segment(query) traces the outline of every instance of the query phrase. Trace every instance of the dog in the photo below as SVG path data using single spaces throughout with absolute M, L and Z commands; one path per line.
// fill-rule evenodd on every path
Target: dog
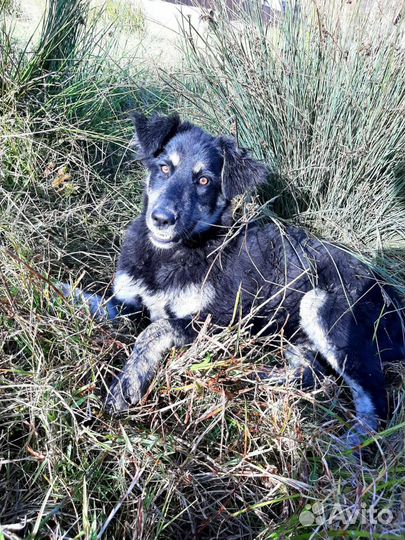
M 317 239 L 304 229 L 272 222 L 262 225 L 254 221 L 234 230 L 231 202 L 233 198 L 268 182 L 269 171 L 265 165 L 254 159 L 231 138 L 222 136 L 216 137 L 189 122 L 182 122 L 178 115 L 148 117 L 135 113 L 134 120 L 139 157 L 148 170 L 142 214 L 129 226 L 122 248 L 114 281 L 113 294 L 103 311 L 112 319 L 122 312 L 129 314 L 146 310 L 151 324 L 139 335 L 130 358 L 109 391 L 106 407 L 112 412 L 122 412 L 140 401 L 147 390 L 159 364 L 170 349 L 190 344 L 197 335 L 195 321 L 204 321 L 209 315 L 216 326 L 225 328 L 234 319 L 235 303 L 243 315 L 250 314 L 251 333 L 272 334 L 281 332 L 289 344 L 286 355 L 296 367 L 296 377 L 309 386 L 315 375 L 330 370 L 343 380 L 352 392 L 356 418 L 356 433 L 364 436 L 377 430 L 380 422 L 387 418 L 387 399 L 384 367 L 387 363 L 402 361 L 405 355 L 402 307 L 395 290 L 343 247 Z M 94 313 L 100 312 L 100 298 L 86 295 Z

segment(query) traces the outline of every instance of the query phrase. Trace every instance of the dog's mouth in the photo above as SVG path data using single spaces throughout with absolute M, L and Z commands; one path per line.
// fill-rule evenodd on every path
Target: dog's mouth
M 156 237 L 152 234 L 150 234 L 150 239 L 153 245 L 158 248 L 163 249 L 167 249 L 171 248 L 175 246 L 180 242 L 176 242 L 168 240 L 161 240 Z
M 181 241 L 177 235 L 171 235 L 171 236 L 160 234 L 154 231 L 149 228 L 149 238 L 152 244 L 156 247 L 163 249 L 168 249 L 177 245 Z
M 151 243 L 156 247 L 162 249 L 168 249 L 177 246 L 182 242 L 186 240 L 190 240 L 196 235 L 200 234 L 207 227 L 203 226 L 202 228 L 200 222 L 192 223 L 190 228 L 184 228 L 177 224 L 174 226 L 161 230 L 155 226 L 149 216 L 146 218 L 146 223 L 148 230 L 148 236 Z
M 150 242 L 156 247 L 160 249 L 168 249 L 179 245 L 183 240 L 191 241 L 204 233 L 214 225 L 208 222 L 197 222 L 191 230 L 187 232 L 183 231 L 167 231 L 165 232 L 156 230 L 156 228 L 148 224 L 148 234 Z

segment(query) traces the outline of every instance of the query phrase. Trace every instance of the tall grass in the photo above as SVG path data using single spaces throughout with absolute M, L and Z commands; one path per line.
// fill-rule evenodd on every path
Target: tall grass
M 68 64 L 78 60 L 77 50 L 76 50 L 78 43 L 83 43 L 85 32 L 88 7 L 86 3 L 82 0 L 52 0 L 48 3 L 47 16 L 43 26 L 40 42 L 36 52 L 35 57 L 39 69 L 49 72 L 57 73 L 63 71 Z
M 152 110 L 156 106 L 164 106 L 164 100 L 158 87 L 149 87 L 150 80 L 134 56 L 118 65 L 115 58 L 117 43 L 114 37 L 114 26 L 103 27 L 98 24 L 103 14 L 97 11 L 91 14 L 86 25 L 86 10 L 81 3 L 66 3 L 55 0 L 50 2 L 39 42 L 36 46 L 28 38 L 26 46 L 20 47 L 14 43 L 10 28 L 3 19 L 1 39 L 2 50 L 1 79 L 3 83 L 0 94 L 2 151 L 0 156 L 3 196 L 6 203 L 5 227 L 16 230 L 14 224 L 19 223 L 18 233 L 27 232 L 26 240 L 31 238 L 32 220 L 39 219 L 36 231 L 44 240 L 53 236 L 54 246 L 75 243 L 73 230 L 79 235 L 78 246 L 84 247 L 82 235 L 87 238 L 90 215 L 109 230 L 107 215 L 93 211 L 103 205 L 114 209 L 116 183 L 125 182 L 137 203 L 138 181 L 132 182 L 120 175 L 120 168 L 127 166 L 130 159 L 128 147 L 132 134 L 132 128 L 127 116 L 128 109 L 139 106 Z M 104 233 L 100 228 L 99 236 L 94 238 L 95 245 L 101 244 Z M 117 227 L 117 223 L 111 220 L 111 228 Z M 74 20 L 75 13 L 81 16 Z
M 0 95 L 0 538 L 13 539 L 214 539 L 400 538 L 404 530 L 404 438 L 403 381 L 391 390 L 393 420 L 358 460 L 340 437 L 345 433 L 350 402 L 332 379 L 313 392 L 303 392 L 288 384 L 282 388 L 260 380 L 258 372 L 275 370 L 274 361 L 284 363 L 280 337 L 250 338 L 238 321 L 213 339 L 203 328 L 197 342 L 188 350 L 170 354 L 144 403 L 119 420 L 103 414 L 103 395 L 113 373 L 120 369 L 131 349 L 137 329 L 124 319 L 114 327 L 98 324 L 83 310 L 66 302 L 53 285 L 58 278 L 104 290 L 109 286 L 124 229 L 140 210 L 141 172 L 130 163 L 127 149 L 133 131 L 125 116 L 126 107 L 163 110 L 173 105 L 173 97 L 134 61 L 122 64 L 106 42 L 111 38 L 92 15 L 59 55 L 44 55 L 40 44 L 37 58 L 27 48 L 17 49 L 6 25 L 1 34 Z M 187 36 L 187 68 L 168 81 L 186 112 L 214 131 L 230 131 L 275 168 L 270 196 L 283 193 L 277 209 L 286 216 L 309 224 L 327 236 L 347 240 L 353 248 L 373 250 L 402 249 L 403 232 L 401 156 L 403 152 L 400 91 L 404 76 L 399 68 L 402 50 L 396 50 L 403 23 L 398 21 L 388 42 L 370 34 L 370 54 L 359 51 L 359 19 L 349 19 L 341 36 L 337 17 L 318 11 L 292 13 L 277 26 L 266 26 L 251 5 L 250 13 L 241 13 L 242 22 L 221 15 L 206 36 Z M 337 502 L 346 515 L 370 507 L 391 509 L 394 518 L 389 524 L 341 520 L 303 525 L 299 517 L 306 504 L 321 503 L 328 516 Z M 64 19 L 58 21 L 62 34 L 51 43 L 64 43 Z M 349 55 L 340 51 L 344 33 Z M 380 88 L 366 84 L 368 73 Z M 403 272 L 403 262 L 398 258 L 397 277 Z
M 139 3 L 131 2 L 131 3 L 120 0 L 107 0 L 105 7 L 105 17 L 107 21 L 115 21 L 120 29 L 132 33 L 138 33 L 142 34 L 145 30 L 145 16 L 143 12 L 142 5 Z
M 139 210 L 140 179 L 136 170 L 128 174 L 128 146 L 132 133 L 125 110 L 141 104 L 150 111 L 159 102 L 163 103 L 158 90 L 143 90 L 149 81 L 134 58 L 118 65 L 115 58 L 114 39 L 108 34 L 114 27 L 100 28 L 97 13 L 86 21 L 83 2 L 50 1 L 40 41 L 35 48 L 32 39 L 22 46 L 16 44 L 10 25 L 1 12 L 0 60 L 0 394 L 1 431 L 0 436 L 0 538 L 42 538 L 84 536 L 88 538 L 100 527 L 126 480 L 117 468 L 103 465 L 111 434 L 111 429 L 105 429 L 105 442 L 95 451 L 95 429 L 84 447 L 76 414 L 83 404 L 88 408 L 96 358 L 102 359 L 104 352 L 121 351 L 120 338 L 98 328 L 88 319 L 68 308 L 51 285 L 57 276 L 85 280 L 88 272 L 94 282 L 111 279 L 120 231 Z

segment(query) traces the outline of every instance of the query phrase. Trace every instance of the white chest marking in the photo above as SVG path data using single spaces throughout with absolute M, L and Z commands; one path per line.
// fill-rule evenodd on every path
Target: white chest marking
M 136 296 L 141 297 L 144 305 L 148 308 L 152 321 L 163 318 L 168 318 L 168 314 L 167 307 L 177 318 L 182 318 L 196 314 L 208 306 L 210 302 L 214 299 L 215 293 L 214 288 L 208 282 L 203 286 L 194 284 L 190 284 L 182 288 L 169 288 L 163 291 L 154 292 L 147 288 L 142 281 L 134 279 L 125 272 L 118 272 L 115 278 L 114 287 L 114 294 L 117 299 L 123 302 L 129 303 L 133 303 Z

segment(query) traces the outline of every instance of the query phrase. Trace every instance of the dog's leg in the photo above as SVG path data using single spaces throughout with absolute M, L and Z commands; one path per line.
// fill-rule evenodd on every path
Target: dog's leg
M 385 420 L 387 412 L 385 380 L 378 356 L 372 341 L 372 333 L 363 332 L 365 327 L 371 321 L 361 320 L 357 324 L 343 294 L 329 293 L 317 288 L 305 293 L 300 305 L 301 326 L 314 346 L 337 374 L 341 375 L 344 380 L 350 388 L 353 396 L 357 421 L 349 437 L 350 444 L 358 445 L 364 437 L 376 431 L 378 426 L 378 419 Z
M 326 366 L 320 362 L 317 353 L 307 339 L 298 339 L 287 346 L 285 353 L 285 357 L 293 370 L 292 380 L 303 389 L 307 390 L 311 390 L 315 388 L 323 381 L 326 376 L 330 374 Z
M 87 293 L 79 288 L 74 288 L 65 283 L 57 283 L 57 286 L 66 298 L 72 298 L 74 303 L 80 306 L 82 305 L 87 307 L 93 317 L 99 321 L 113 320 L 120 315 L 129 316 L 141 312 L 143 306 L 139 303 L 135 303 L 131 304 L 122 302 L 118 300 L 113 296 L 105 297 L 95 294 Z
M 321 363 L 317 357 L 317 353 L 313 349 L 308 342 L 295 342 L 287 345 L 284 354 L 289 366 L 267 370 L 263 370 L 255 371 L 252 375 L 253 380 L 266 380 L 273 386 L 285 386 L 291 384 L 305 390 L 312 390 L 318 387 L 322 382 L 326 376 L 330 374 L 328 367 Z
M 159 363 L 167 352 L 173 347 L 181 347 L 192 342 L 195 335 L 190 319 L 161 319 L 151 324 L 139 335 L 131 355 L 118 378 L 109 389 L 109 394 L 106 401 L 106 408 L 110 413 L 123 411 L 139 402 L 149 386 Z

